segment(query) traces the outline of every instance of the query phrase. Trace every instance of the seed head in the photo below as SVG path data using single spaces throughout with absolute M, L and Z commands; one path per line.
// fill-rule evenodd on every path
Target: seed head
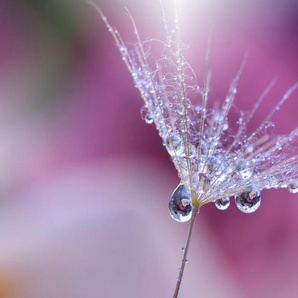
M 210 71 L 205 75 L 203 87 L 198 85 L 195 73 L 183 55 L 183 45 L 180 39 L 178 17 L 172 26 L 165 21 L 165 41 L 142 40 L 131 15 L 136 41 L 132 46 L 125 43 L 117 30 L 110 25 L 106 18 L 97 6 L 90 2 L 91 5 L 95 6 L 113 37 L 124 61 L 144 102 L 141 112 L 142 118 L 148 123 L 154 123 L 175 166 L 181 181 L 180 185 L 174 192 L 171 198 L 176 201 L 174 205 L 170 200 L 170 209 L 182 205 L 189 196 L 192 205 L 198 208 L 207 203 L 214 202 L 218 209 L 224 210 L 230 205 L 230 198 L 234 197 L 238 208 L 245 213 L 251 213 L 259 207 L 261 200 L 261 193 L 262 189 L 279 188 L 288 188 L 292 194 L 298 192 L 298 127 L 286 135 L 275 136 L 269 132 L 272 125 L 272 117 L 298 87 L 298 82 L 289 88 L 267 116 L 263 120 L 253 133 L 248 133 L 247 128 L 264 99 L 276 82 L 275 78 L 266 88 L 248 114 L 240 113 L 236 128 L 231 126 L 229 115 L 236 97 L 238 82 L 246 62 L 245 58 L 238 72 L 230 85 L 227 95 L 220 105 L 212 106 L 208 99 L 211 75 Z M 155 42 L 162 48 L 160 55 L 156 57 L 151 52 L 151 48 Z M 174 209 L 169 211 L 176 216 L 178 211 Z M 177 190 L 184 195 L 179 200 Z M 184 210 L 179 210 L 184 212 L 190 219 L 190 214 Z

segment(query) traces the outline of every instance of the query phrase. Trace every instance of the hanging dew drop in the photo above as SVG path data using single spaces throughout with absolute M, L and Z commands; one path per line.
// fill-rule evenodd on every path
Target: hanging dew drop
M 298 183 L 293 182 L 288 185 L 288 189 L 290 193 L 294 194 L 298 193 Z
M 145 117 L 145 119 L 144 119 L 147 124 L 152 124 L 153 123 L 153 119 L 151 115 L 148 113 Z
M 181 184 L 178 185 L 178 186 L 173 192 L 170 198 L 169 205 L 169 212 L 172 218 L 176 221 L 182 223 L 189 221 L 191 219 L 192 211 L 191 197 L 185 186 Z
M 243 192 L 235 197 L 235 201 L 237 208 L 241 211 L 245 213 L 252 213 L 256 211 L 260 206 L 261 202 L 261 192 L 253 187 L 250 187 L 250 189 L 244 192 Z
M 238 173 L 241 177 L 242 179 L 246 180 L 250 178 L 253 174 L 253 167 L 252 163 L 249 162 L 245 160 L 240 160 L 242 161 L 239 161 L 236 167 L 237 174 Z
M 219 199 L 214 202 L 216 203 L 214 203 L 217 209 L 222 210 L 226 210 L 230 205 L 230 199 L 229 197 L 225 197 L 220 199 Z
M 149 112 L 146 106 L 143 106 L 141 109 L 140 114 L 141 112 L 141 118 L 148 124 L 154 123 L 153 122 L 153 118 Z

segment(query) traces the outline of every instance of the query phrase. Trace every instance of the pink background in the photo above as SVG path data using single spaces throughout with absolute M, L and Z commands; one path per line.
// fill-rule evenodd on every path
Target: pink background
M 179 181 L 176 173 L 154 127 L 141 120 L 140 113 L 142 102 L 109 33 L 93 8 L 79 1 L 4 1 L 0 2 L 0 264 L 0 297 L 60 298 L 93 297 L 170 297 L 174 288 L 187 228 L 172 221 L 167 210 L 169 196 Z M 201 209 L 197 224 L 180 297 L 298 297 L 298 257 L 298 195 L 291 195 L 287 190 L 263 191 L 262 207 L 253 215 L 245 215 L 236 210 L 233 201 L 228 211 L 220 212 L 211 204 Z M 182 5 L 178 3 L 183 39 L 190 47 L 185 54 L 197 72 L 199 83 L 203 81 L 203 63 L 209 31 L 213 32 L 210 65 L 212 71 L 211 94 L 214 100 L 222 100 L 246 52 L 249 58 L 238 89 L 236 106 L 248 111 L 275 75 L 279 76 L 279 81 L 258 112 L 249 130 L 255 129 L 288 88 L 298 80 L 298 3 L 293 0 L 258 1 L 230 0 L 222 2 L 185 0 Z M 151 37 L 162 38 L 162 22 L 159 1 L 112 0 L 97 2 L 111 22 L 118 28 L 125 40 L 133 41 L 132 27 L 124 7 L 132 13 L 143 38 Z M 297 126 L 298 91 L 296 91 L 274 118 L 276 125 L 275 133 L 286 133 Z M 170 10 L 171 0 L 164 7 Z

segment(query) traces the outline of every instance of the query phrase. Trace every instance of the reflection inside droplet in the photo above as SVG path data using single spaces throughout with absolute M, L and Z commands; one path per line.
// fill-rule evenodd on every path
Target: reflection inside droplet
M 241 211 L 245 213 L 252 213 L 256 211 L 260 206 L 261 202 L 261 192 L 253 187 L 252 185 L 247 191 L 243 192 L 235 197 L 235 201 L 237 208 Z
M 191 217 L 192 213 L 192 209 L 191 198 L 189 193 L 184 185 L 180 184 L 179 184 L 177 188 L 175 189 L 170 198 L 169 205 L 169 211 L 171 216 L 175 221 L 183 223 L 189 221 Z
M 222 210 L 226 210 L 230 205 L 230 199 L 229 197 L 225 197 L 220 199 L 219 199 L 214 202 L 216 203 L 214 203 L 217 209 Z

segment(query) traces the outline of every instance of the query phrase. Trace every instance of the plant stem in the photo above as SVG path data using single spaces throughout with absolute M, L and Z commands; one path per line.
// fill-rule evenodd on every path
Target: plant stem
M 180 288 L 182 279 L 183 277 L 185 265 L 186 264 L 188 260 L 187 257 L 191 239 L 192 234 L 196 217 L 198 213 L 199 209 L 196 207 L 194 207 L 192 211 L 192 216 L 190 222 L 189 230 L 188 233 L 185 247 L 181 265 L 178 278 L 177 281 L 175 291 L 173 297 L 173 298 L 177 298 L 179 293 Z

